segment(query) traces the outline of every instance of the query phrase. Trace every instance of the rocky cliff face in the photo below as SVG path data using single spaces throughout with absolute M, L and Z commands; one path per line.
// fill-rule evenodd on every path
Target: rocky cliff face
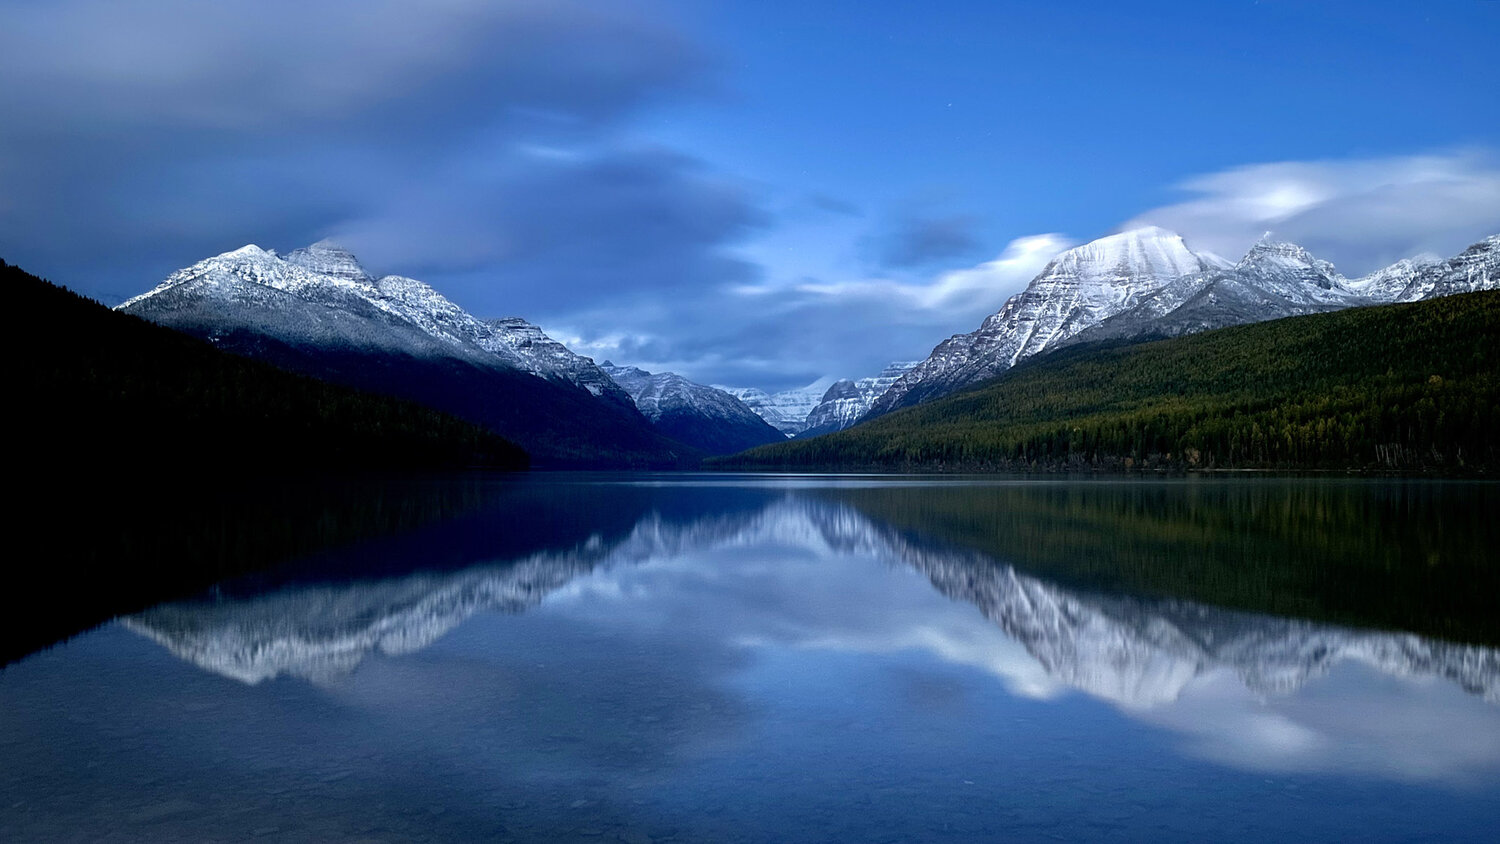
M 517 356 L 531 373 L 555 382 L 577 386 L 606 401 L 622 406 L 634 407 L 630 395 L 590 358 L 575 353 L 543 332 L 541 328 L 519 317 L 487 320 L 485 324 L 494 334 L 482 340 L 480 346 L 501 356 Z
M 716 387 L 737 398 L 768 423 L 790 438 L 806 431 L 808 415 L 821 401 L 834 379 L 826 377 L 804 387 L 771 394 L 756 388 L 741 388 L 722 386 Z
M 854 424 L 867 413 L 875 401 L 898 380 L 917 365 L 919 360 L 891 363 L 877 376 L 853 380 L 842 379 L 834 383 L 825 393 L 817 406 L 810 411 L 805 420 L 806 427 L 798 436 L 807 437 L 842 430 Z

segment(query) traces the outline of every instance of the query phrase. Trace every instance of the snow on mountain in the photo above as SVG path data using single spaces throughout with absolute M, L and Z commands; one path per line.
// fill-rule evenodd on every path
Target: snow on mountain
M 1315 257 L 1302 247 L 1295 244 L 1276 240 L 1269 231 L 1254 245 L 1233 269 L 1239 274 L 1253 278 L 1263 288 L 1290 298 L 1316 296 L 1315 290 L 1330 291 L 1341 290 L 1344 280 L 1331 263 Z
M 1398 288 L 1404 269 L 1399 263 L 1354 284 L 1368 284 L 1367 294 L 1381 301 L 1406 302 L 1476 291 L 1500 288 L 1500 235 L 1494 235 L 1472 245 L 1458 255 L 1445 261 L 1429 259 L 1414 263 L 1405 279 L 1405 285 Z
M 252 245 L 216 256 L 174 273 L 156 288 L 119 305 L 116 309 L 164 324 L 214 336 L 238 330 L 264 335 L 295 346 L 403 353 L 422 358 L 453 357 L 481 365 L 526 368 L 518 355 L 492 353 L 478 344 L 493 331 L 422 282 L 397 276 L 373 279 L 350 254 L 325 242 L 291 253 L 286 259 Z
M 724 390 L 693 382 L 675 373 L 653 373 L 634 367 L 621 367 L 606 361 L 601 368 L 631 396 L 638 410 L 668 436 L 714 454 L 729 454 L 759 445 L 783 441 L 786 437 L 739 399 Z
M 633 406 L 629 393 L 623 389 L 599 366 L 590 358 L 574 353 L 563 344 L 546 335 L 541 328 L 519 317 L 492 319 L 484 323 L 493 335 L 478 342 L 481 347 L 498 354 L 513 354 L 520 358 L 529 371 L 546 379 L 581 387 L 594 395 L 623 406 Z
M 283 256 L 252 245 L 216 256 L 174 273 L 155 288 L 118 306 L 120 310 L 205 339 L 225 349 L 317 378 L 412 400 L 479 423 L 522 445 L 539 465 L 676 466 L 697 456 L 661 434 L 636 409 L 631 397 L 587 358 L 574 354 L 522 319 L 484 323 L 420 280 L 392 275 L 374 279 L 349 252 L 325 241 Z
M 1442 263 L 1442 258 L 1428 253 L 1411 258 L 1404 259 L 1362 278 L 1347 282 L 1347 286 L 1351 291 L 1374 300 L 1391 302 L 1408 301 L 1407 297 L 1414 294 L 1418 300 L 1425 291 L 1418 291 L 1412 287 L 1421 278 L 1426 278 L 1433 266 Z
M 1175 336 L 1228 326 L 1367 305 L 1410 301 L 1500 286 L 1500 236 L 1488 238 L 1448 261 L 1420 258 L 1405 260 L 1359 280 L 1347 280 L 1330 264 L 1297 245 L 1278 241 L 1268 233 L 1232 266 L 1216 256 L 1192 254 L 1178 236 L 1154 227 L 1107 237 L 1059 255 L 1030 285 L 972 333 L 952 336 L 872 403 L 866 418 L 953 392 L 1004 372 L 1022 360 L 1063 346 L 1096 341 Z
M 740 400 L 765 421 L 790 438 L 806 430 L 808 414 L 821 402 L 823 396 L 836 380 L 826 376 L 804 387 L 769 394 L 757 388 L 738 388 L 719 385 L 714 386 Z
M 854 380 L 842 379 L 834 383 L 824 394 L 819 404 L 810 411 L 806 418 L 806 429 L 797 436 L 806 437 L 842 430 L 852 425 L 867 413 L 874 402 L 893 384 L 921 361 L 892 362 L 877 376 Z
M 318 274 L 338 277 L 353 282 L 371 282 L 375 280 L 358 261 L 352 253 L 330 240 L 325 239 L 306 247 L 297 249 L 285 256 L 284 260 Z
M 756 511 L 679 522 L 648 514 L 620 539 L 479 565 L 456 572 L 426 572 L 388 579 L 293 585 L 256 596 L 165 604 L 124 620 L 125 626 L 203 668 L 252 685 L 284 674 L 322 682 L 351 672 L 371 653 L 404 654 L 424 648 L 477 612 L 488 609 L 522 613 L 580 577 L 617 566 L 658 561 L 719 547 L 805 548 L 816 555 L 841 554 L 901 563 L 924 575 L 942 595 L 976 606 L 987 620 L 1023 646 L 1055 681 L 1134 710 L 1174 702 L 1194 679 L 1227 669 L 1248 689 L 1266 696 L 1290 694 L 1343 661 L 1360 662 L 1392 677 L 1441 679 L 1500 704 L 1500 651 L 1395 632 L 1351 629 L 1317 622 L 1258 615 L 1177 600 L 1084 593 L 1034 577 L 982 554 L 927 544 L 907 533 L 876 523 L 849 505 L 791 494 Z M 772 621 L 778 633 L 807 624 Z M 812 624 L 807 634 L 815 638 L 831 633 Z
M 1177 278 L 1215 268 L 1218 262 L 1200 257 L 1188 249 L 1180 236 L 1156 227 L 1146 227 L 1103 238 L 1059 254 L 1022 292 L 1011 299 L 974 332 L 954 336 L 937 346 L 931 355 L 894 383 L 871 407 L 871 416 L 951 392 L 998 374 L 1022 360 L 1054 347 L 1075 334 L 1139 303 L 1143 298 Z
M 628 395 L 588 358 L 574 353 L 519 317 L 482 322 L 424 282 L 394 274 L 374 279 L 350 252 L 326 240 L 281 256 L 251 245 L 211 258 L 179 271 L 147 293 L 124 302 L 117 309 L 175 327 L 208 329 L 208 335 L 246 329 L 297 346 L 400 352 L 417 357 L 454 357 L 485 366 L 519 369 L 557 383 L 570 384 L 625 407 L 633 406 Z
M 309 247 L 286 260 L 253 244 L 204 260 L 174 273 L 155 288 L 120 305 L 115 309 L 216 340 L 237 332 L 266 336 L 294 347 L 324 348 L 365 353 L 402 354 L 425 359 L 449 357 L 484 366 L 519 367 L 520 359 L 502 360 L 474 343 L 476 319 L 465 323 L 462 311 L 425 285 L 391 277 L 375 281 L 346 253 L 332 255 L 326 245 Z M 336 270 L 326 274 L 308 265 Z
M 1108 340 L 1177 336 L 1221 327 L 1340 309 L 1365 303 L 1331 264 L 1315 257 L 1299 246 L 1274 240 L 1268 232 L 1237 264 L 1177 278 L 1143 298 L 1139 304 L 1077 333 L 1062 345 Z

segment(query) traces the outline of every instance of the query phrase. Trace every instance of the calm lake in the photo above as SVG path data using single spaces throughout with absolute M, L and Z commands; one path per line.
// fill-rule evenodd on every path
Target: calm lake
M 264 571 L 162 592 L 158 603 L 16 660 L 0 672 L 0 841 L 444 840 L 656 842 L 1137 841 L 1495 841 L 1500 819 L 1500 486 L 1493 483 L 1322 479 L 1025 480 L 904 477 L 542 474 L 435 478 L 326 497 L 272 491 L 185 517 L 158 502 L 118 502 L 156 518 L 76 516 L 74 533 L 123 532 L 121 567 L 171 553 L 217 572 L 232 548 L 291 558 Z M 122 589 L 63 572 L 78 596 Z

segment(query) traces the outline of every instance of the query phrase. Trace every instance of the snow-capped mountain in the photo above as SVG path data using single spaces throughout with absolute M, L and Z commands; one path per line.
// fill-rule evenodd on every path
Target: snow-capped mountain
M 257 331 L 288 341 L 313 339 L 325 346 L 336 340 L 330 332 L 314 337 L 298 330 L 309 309 L 315 322 L 324 323 L 329 316 L 341 327 L 348 326 L 347 313 L 366 314 L 374 322 L 347 343 L 388 341 L 391 346 L 419 354 L 458 355 L 490 366 L 499 363 L 557 382 L 581 387 L 596 396 L 613 396 L 628 404 L 628 397 L 588 358 L 575 354 L 522 318 L 480 321 L 422 281 L 394 275 L 374 279 L 350 252 L 326 240 L 281 256 L 252 245 L 206 260 L 178 272 L 152 290 L 120 305 L 117 309 L 161 321 L 185 299 L 232 298 L 240 307 L 204 316 L 226 328 L 246 322 L 245 304 L 256 299 L 276 301 L 275 292 L 290 294 L 300 300 L 282 320 L 255 323 Z M 414 326 L 438 344 L 401 342 Z
M 148 292 L 122 303 L 117 309 L 206 339 L 226 349 L 318 377 L 422 402 L 483 424 L 513 439 L 545 463 L 550 455 L 575 462 L 590 451 L 608 461 L 623 459 L 630 463 L 675 462 L 681 449 L 657 435 L 624 391 L 587 358 L 576 355 L 523 320 L 481 321 L 420 280 L 393 275 L 375 278 L 347 251 L 326 240 L 283 256 L 251 245 L 207 259 L 175 273 Z
M 771 394 L 757 388 L 740 388 L 717 385 L 713 386 L 737 398 L 763 419 L 789 437 L 794 437 L 806 430 L 808 414 L 821 402 L 823 396 L 834 382 L 834 378 L 822 378 L 806 386 Z
M 481 347 L 502 355 L 514 354 L 522 360 L 529 371 L 547 379 L 580 387 L 593 395 L 618 404 L 634 406 L 628 393 L 590 358 L 574 353 L 564 345 L 545 334 L 541 328 L 519 317 L 486 320 L 485 325 L 493 331 L 493 338 L 482 341 Z
M 850 505 L 791 494 L 750 511 L 671 522 L 652 512 L 615 540 L 481 564 L 456 572 L 417 573 L 397 578 L 294 584 L 256 596 L 166 604 L 127 619 L 125 625 L 202 668 L 251 684 L 285 674 L 323 682 L 350 672 L 371 653 L 402 654 L 422 649 L 482 609 L 522 613 L 577 579 L 616 566 L 659 561 L 718 547 L 804 548 L 816 555 L 840 554 L 903 564 L 923 574 L 942 595 L 976 606 L 989 621 L 1022 646 L 1056 682 L 1136 710 L 1176 701 L 1191 682 L 1214 671 L 1229 671 L 1249 690 L 1269 696 L 1291 693 L 1343 661 L 1359 662 L 1393 677 L 1432 677 L 1500 704 L 1500 651 L 1395 632 L 1350 629 L 1322 623 L 1239 612 L 1185 601 L 1091 594 L 1039 579 L 983 554 L 926 542 L 874 521 Z M 769 638 L 804 628 L 809 638 L 840 640 L 837 630 L 820 629 L 821 619 L 772 619 L 766 630 L 732 630 L 746 639 Z
M 1238 264 L 1179 277 L 1142 298 L 1139 304 L 1074 334 L 1058 346 L 1103 340 L 1177 336 L 1215 328 L 1340 309 L 1370 303 L 1353 289 L 1329 262 L 1318 259 L 1296 244 L 1276 241 L 1268 234 L 1255 244 Z
M 1409 302 L 1500 287 L 1500 235 L 1494 235 L 1467 248 L 1464 252 L 1445 261 L 1430 261 L 1414 268 L 1404 287 L 1387 294 L 1381 301 Z
M 394 276 L 373 280 L 348 253 L 324 242 L 298 251 L 283 260 L 274 252 L 250 245 L 205 260 L 174 273 L 152 290 L 119 304 L 118 310 L 220 341 L 240 331 L 262 336 L 296 347 L 332 348 L 365 353 L 405 354 L 419 358 L 458 358 L 477 365 L 525 369 L 518 356 L 501 357 L 478 346 L 479 337 L 488 333 L 481 324 L 421 282 Z
M 1413 301 L 1421 298 L 1420 292 L 1412 286 L 1421 278 L 1426 278 L 1433 266 L 1442 263 L 1442 259 L 1428 252 L 1418 256 L 1401 260 L 1363 278 L 1348 282 L 1347 286 L 1355 292 L 1375 300 L 1392 302 Z M 1418 294 L 1408 299 L 1411 294 Z
M 1215 268 L 1219 263 L 1191 252 L 1180 236 L 1153 226 L 1103 238 L 1059 254 L 1023 291 L 1012 298 L 974 332 L 954 336 L 937 346 L 929 356 L 897 381 L 872 404 L 868 417 L 948 393 L 998 374 L 1020 361 L 1053 347 L 1082 330 L 1135 306 L 1148 294 L 1183 276 Z
M 950 337 L 874 402 L 865 418 L 944 395 L 1000 374 L 1022 360 L 1064 346 L 1096 341 L 1174 336 L 1228 326 L 1358 306 L 1406 302 L 1500 286 L 1500 236 L 1488 238 L 1446 262 L 1424 257 L 1405 260 L 1358 280 L 1346 279 L 1331 265 L 1294 244 L 1277 241 L 1267 234 L 1233 266 L 1213 255 L 1192 253 L 1179 236 L 1153 226 L 1103 238 L 1059 255 L 1037 278 L 974 332 Z
M 734 396 L 722 390 L 691 381 L 675 373 L 653 373 L 634 367 L 620 367 L 606 360 L 601 369 L 630 395 L 639 411 L 668 436 L 713 454 L 729 454 L 768 443 L 784 441 L 786 437 Z
M 892 362 L 879 375 L 855 380 L 842 379 L 834 383 L 824 394 L 819 404 L 810 411 L 806 418 L 806 428 L 797 436 L 808 437 L 841 430 L 852 425 L 865 415 L 876 400 L 893 384 L 913 368 L 921 361 Z
M 326 239 L 306 247 L 295 249 L 283 258 L 286 262 L 306 269 L 316 274 L 338 277 L 350 282 L 359 283 L 373 283 L 377 280 L 370 275 L 353 254 L 332 241 Z

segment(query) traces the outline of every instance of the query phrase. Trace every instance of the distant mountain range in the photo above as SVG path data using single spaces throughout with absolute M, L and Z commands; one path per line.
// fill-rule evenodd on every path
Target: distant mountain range
M 919 362 L 892 362 L 879 375 L 856 379 L 841 379 L 822 378 L 804 387 L 770 394 L 755 388 L 719 388 L 738 397 L 757 414 L 789 437 L 809 437 L 841 430 L 854 424 L 866 414 L 874 402 L 897 380 Z
M 856 423 L 867 414 L 875 402 L 897 381 L 917 365 L 919 361 L 893 362 L 877 376 L 854 380 L 842 379 L 831 385 L 805 419 L 806 427 L 798 436 L 809 437 L 842 430 Z
M 1406 260 L 1359 279 L 1349 280 L 1299 246 L 1263 237 L 1237 264 L 1190 250 L 1178 234 L 1150 226 L 1110 236 L 1059 254 L 1029 285 L 974 331 L 948 338 L 874 401 L 865 419 L 946 395 L 997 376 L 1023 360 L 1069 345 L 1106 340 L 1136 340 L 1176 336 L 1217 328 L 1360 306 L 1407 302 L 1500 287 L 1500 235 L 1490 237 L 1451 259 L 1422 258 Z
M 118 309 L 200 337 L 224 349 L 330 381 L 410 399 L 476 422 L 522 445 L 539 465 L 688 466 L 706 454 L 726 454 L 790 437 L 814 437 L 975 386 L 1027 360 L 1070 346 L 1172 337 L 1227 326 L 1384 303 L 1415 301 L 1500 286 L 1500 236 L 1487 239 L 1451 259 L 1415 257 L 1352 281 L 1299 246 L 1264 238 L 1236 263 L 1190 249 L 1179 235 L 1155 227 L 1105 237 L 1057 256 L 1029 285 L 973 332 L 952 336 L 921 361 L 893 363 L 876 377 L 820 381 L 780 393 L 697 384 L 675 373 L 652 373 L 629 366 L 597 365 L 518 317 L 484 321 L 474 317 L 421 281 L 399 276 L 372 277 L 348 251 L 326 241 L 282 255 L 249 245 L 175 272 L 157 287 L 120 305 Z
M 739 399 L 754 412 L 788 437 L 798 436 L 808 428 L 808 416 L 820 403 L 834 379 L 823 378 L 803 387 L 772 393 L 756 388 L 744 388 L 716 385 L 720 389 Z
M 1210 253 L 1193 252 L 1177 233 L 1148 226 L 1103 238 L 1059 254 L 1025 289 L 971 333 L 955 335 L 937 346 L 925 360 L 893 363 L 877 376 L 858 379 L 820 380 L 806 387 L 774 394 L 755 389 L 724 387 L 789 437 L 804 438 L 835 432 L 894 410 L 948 395 L 996 376 L 1024 360 L 1067 346 L 1094 342 L 1164 338 L 1224 327 L 1353 307 L 1415 301 L 1500 286 L 1500 236 L 1486 239 L 1447 261 L 1428 255 L 1405 259 L 1362 278 L 1349 279 L 1302 247 L 1264 236 L 1237 264 Z
M 327 380 L 412 399 L 479 423 L 520 443 L 540 465 L 691 466 L 703 452 L 663 435 L 637 410 L 631 396 L 588 358 L 576 355 L 521 318 L 480 321 L 424 283 L 401 276 L 372 277 L 349 252 L 327 241 L 282 256 L 252 245 L 205 260 L 177 272 L 149 292 L 122 303 L 118 309 L 208 340 L 218 347 Z
M 635 367 L 620 367 L 606 361 L 602 368 L 613 380 L 627 391 L 638 409 L 665 434 L 711 454 L 730 454 L 760 445 L 784 441 L 786 436 L 754 412 L 739 399 L 723 390 L 693 382 L 675 373 L 651 373 Z
M 985 383 L 874 418 L 837 433 L 765 446 L 714 461 L 723 468 L 942 471 L 1070 471 L 1263 469 L 1412 470 L 1488 473 L 1500 470 L 1500 442 L 1493 434 L 1500 422 L 1500 290 L 1486 290 L 1399 304 L 1354 308 L 1222 328 L 1147 342 L 1112 341 L 1068 346 L 1025 360 Z

